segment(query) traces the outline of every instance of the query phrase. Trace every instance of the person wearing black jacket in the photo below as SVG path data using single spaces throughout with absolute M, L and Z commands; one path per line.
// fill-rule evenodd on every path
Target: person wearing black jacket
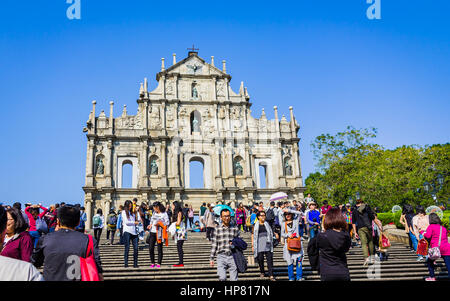
M 318 270 L 322 281 L 350 281 L 350 275 L 347 263 L 346 253 L 348 252 L 351 244 L 351 239 L 347 229 L 348 225 L 339 208 L 331 208 L 325 216 L 324 225 L 324 232 L 320 233 L 309 242 L 308 249 L 308 256 L 313 270 Z
M 383 230 L 381 222 L 377 218 L 372 210 L 369 205 L 365 204 L 360 198 L 356 202 L 356 207 L 352 214 L 352 223 L 353 231 L 355 234 L 356 239 L 361 239 L 361 246 L 365 260 L 363 265 L 366 265 L 374 261 L 375 250 L 374 246 L 372 221 L 375 222 L 379 229 Z
M 80 263 L 79 257 L 86 258 L 89 240 L 89 236 L 74 230 L 79 223 L 80 217 L 80 210 L 76 207 L 69 204 L 59 208 L 57 215 L 57 231 L 48 234 L 39 238 L 36 248 L 31 257 L 31 261 L 36 268 L 44 265 L 43 276 L 46 281 L 66 281 L 81 280 Z M 99 275 L 99 279 L 103 281 L 101 263 L 99 250 L 95 238 L 92 238 L 94 247 L 94 257 Z

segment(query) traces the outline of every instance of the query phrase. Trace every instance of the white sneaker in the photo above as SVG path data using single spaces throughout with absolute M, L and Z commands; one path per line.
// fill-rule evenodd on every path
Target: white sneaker
M 368 258 L 364 261 L 363 265 L 364 267 L 368 265 L 370 263 L 370 259 Z

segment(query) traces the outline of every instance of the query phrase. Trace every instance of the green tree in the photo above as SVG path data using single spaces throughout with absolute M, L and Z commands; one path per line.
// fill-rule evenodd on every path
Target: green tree
M 421 204 L 427 206 L 435 204 L 431 196 L 424 191 L 423 182 L 433 182 L 439 173 L 444 176 L 444 182 L 437 194 L 438 202 L 447 203 L 449 197 L 450 153 L 450 144 L 428 146 L 422 147 L 416 145 L 402 146 L 392 150 L 385 150 L 381 146 L 369 143 L 368 138 L 375 138 L 376 129 L 367 129 L 357 130 L 352 127 L 347 127 L 347 131 L 341 132 L 334 136 L 327 134 L 318 136 L 312 145 L 318 163 L 319 171 L 308 176 L 305 181 L 306 193 L 310 193 L 319 202 L 327 199 L 333 205 L 342 204 L 348 201 L 349 197 L 355 198 L 356 191 L 368 203 L 385 211 L 391 210 L 392 206 L 407 203 L 415 205 Z

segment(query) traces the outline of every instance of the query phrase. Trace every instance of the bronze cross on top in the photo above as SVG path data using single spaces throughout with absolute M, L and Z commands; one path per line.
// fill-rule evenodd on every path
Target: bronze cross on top
M 192 48 L 187 48 L 187 50 L 195 51 L 200 49 L 194 47 L 194 43 L 192 46 Z

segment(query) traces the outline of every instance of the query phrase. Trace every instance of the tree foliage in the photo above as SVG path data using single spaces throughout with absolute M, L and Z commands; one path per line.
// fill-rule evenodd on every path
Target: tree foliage
M 352 126 L 348 126 L 345 132 L 339 132 L 334 136 L 328 134 L 324 134 L 317 136 L 311 145 L 315 158 L 318 162 L 318 167 L 322 169 L 327 167 L 332 163 L 338 161 L 348 154 L 351 150 L 359 148 L 362 150 L 367 147 L 373 147 L 375 146 L 368 143 L 370 138 L 375 138 L 377 133 L 377 129 L 372 127 L 367 129 L 356 129 Z
M 305 182 L 306 189 L 305 193 L 310 193 L 318 201 L 326 199 L 332 204 L 342 204 L 348 202 L 350 197 L 354 199 L 357 192 L 368 203 L 385 211 L 390 210 L 392 206 L 407 203 L 428 206 L 436 203 L 431 195 L 425 192 L 423 186 L 424 182 L 434 182 L 439 189 L 436 179 L 438 174 L 444 175 L 444 183 L 436 195 L 438 203 L 444 203 L 447 207 L 450 194 L 449 187 L 450 165 L 450 144 L 428 146 L 422 147 L 416 145 L 402 146 L 392 150 L 385 150 L 381 146 L 369 143 L 369 138 L 376 138 L 376 128 L 358 130 L 347 126 L 347 130 L 334 136 L 327 134 L 318 136 L 314 141 L 313 146 L 320 171 L 309 175 Z

